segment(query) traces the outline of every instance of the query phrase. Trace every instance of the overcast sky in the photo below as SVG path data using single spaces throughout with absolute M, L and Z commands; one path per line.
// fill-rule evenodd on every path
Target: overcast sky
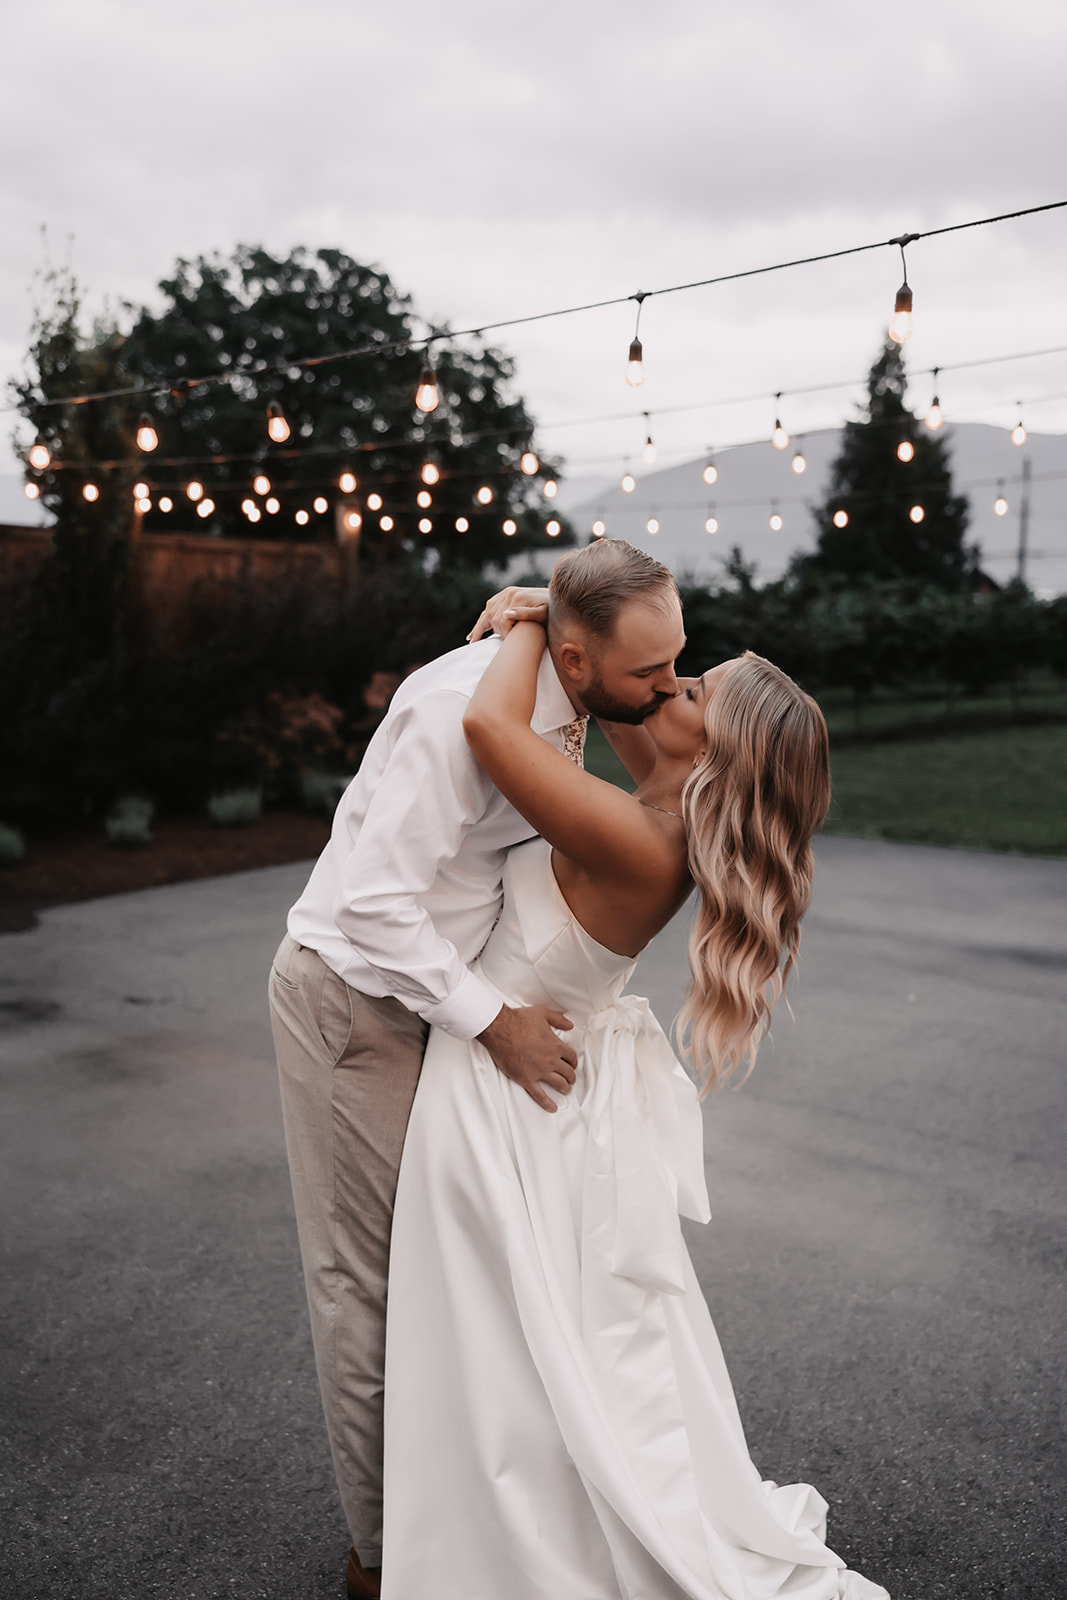
M 543 0 L 537 8 L 484 0 L 184 0 L 7 0 L 2 9 L 0 116 L 4 130 L 5 246 L 0 264 L 0 374 L 17 371 L 28 338 L 32 276 L 43 260 L 42 225 L 57 259 L 70 255 L 89 304 L 148 299 L 176 259 L 260 242 L 275 251 L 333 246 L 385 269 L 425 316 L 460 327 L 742 269 L 1066 198 L 1067 7 L 1062 0 L 898 0 L 890 7 L 845 0 Z M 630 305 L 499 334 L 549 447 L 567 458 L 575 475 L 608 470 L 643 442 L 642 408 L 704 406 L 652 422 L 663 460 L 770 432 L 774 390 L 862 377 L 879 345 L 901 274 L 898 253 L 888 250 L 648 302 L 642 321 L 647 382 L 635 395 L 622 381 L 634 310 Z M 914 369 L 1067 344 L 1067 212 L 919 242 L 908 251 L 917 329 L 906 354 Z M 1011 426 L 1021 399 L 1032 430 L 1067 432 L 1067 354 L 943 376 L 940 396 L 949 416 Z M 795 434 L 851 415 L 856 389 L 784 400 L 783 419 Z M 632 421 L 564 428 L 550 425 L 622 410 Z M 916 378 L 913 402 L 925 406 L 930 379 Z M 755 393 L 751 404 L 709 404 Z

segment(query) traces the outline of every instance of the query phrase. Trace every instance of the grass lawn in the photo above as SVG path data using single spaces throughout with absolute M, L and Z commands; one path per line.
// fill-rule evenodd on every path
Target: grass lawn
M 1016 727 L 983 733 L 845 746 L 832 751 L 834 799 L 825 831 L 889 839 L 1045 855 L 1067 856 L 1067 725 Z
M 979 696 L 958 696 L 949 707 L 943 694 L 930 690 L 877 691 L 863 703 L 860 725 L 865 736 L 890 733 L 905 737 L 912 730 L 926 734 L 943 734 L 947 737 L 970 732 L 981 733 L 1013 724 L 1018 712 L 1034 720 L 1067 718 L 1067 687 L 1052 678 L 1027 684 L 1025 692 L 1014 701 L 1005 691 Z M 856 717 L 851 694 L 844 690 L 824 689 L 815 694 L 825 715 L 832 740 L 838 736 L 851 739 L 856 733 Z
M 1059 724 L 910 740 L 850 744 L 832 749 L 834 799 L 824 831 L 893 840 L 1067 857 L 1067 725 Z M 587 766 L 599 776 L 633 787 L 594 724 L 587 740 Z

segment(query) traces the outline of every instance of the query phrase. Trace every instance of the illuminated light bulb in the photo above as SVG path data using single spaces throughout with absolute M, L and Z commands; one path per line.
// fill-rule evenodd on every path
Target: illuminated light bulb
M 924 509 L 921 505 L 913 505 L 909 511 L 909 518 L 915 524 L 921 523 L 924 519 L 925 514 Z
M 646 438 L 642 453 L 643 460 L 650 465 L 655 463 L 657 459 L 657 452 L 656 447 L 650 435 Z
M 136 441 L 139 448 L 145 453 L 149 453 L 155 450 L 159 444 L 158 433 L 149 414 L 141 414 L 136 434 Z
M 660 524 L 657 518 L 649 518 L 646 524 L 646 531 L 651 535 L 656 535 L 660 530 Z
M 51 455 L 48 447 L 42 438 L 38 436 L 28 454 L 28 459 L 31 466 L 37 470 L 42 471 L 50 465 Z
M 269 478 L 262 474 L 258 474 L 253 481 L 253 488 L 256 494 L 261 495 L 269 494 L 271 488 L 271 484 Z M 196 497 L 191 495 L 192 499 Z
M 487 485 L 481 485 L 477 491 L 476 498 L 479 504 L 484 505 L 490 504 L 494 497 L 492 488 Z
M 392 531 L 394 524 L 394 519 L 388 515 L 383 515 L 379 520 L 379 526 L 383 532 L 387 532 Z
M 621 480 L 621 487 L 624 493 L 633 493 L 636 487 L 636 481 L 631 474 L 626 473 Z
M 439 395 L 434 370 L 428 361 L 421 370 L 415 397 L 415 406 L 423 412 L 431 412 L 439 406 Z
M 994 511 L 996 515 L 1003 516 L 1007 513 L 1009 506 L 1005 497 L 999 494 L 994 503 Z
M 913 321 L 912 312 L 913 298 L 911 288 L 905 282 L 897 292 L 893 316 L 889 324 L 888 333 L 890 339 L 899 344 L 906 342 L 913 334 Z
M 358 532 L 362 524 L 362 517 L 358 512 L 350 511 L 345 514 L 343 519 L 345 530 L 350 533 L 354 533 Z
M 305 509 L 300 509 L 295 514 L 294 520 L 298 525 L 303 526 L 307 525 L 309 521 L 309 514 Z
M 264 509 L 271 515 L 277 514 L 280 509 L 280 503 L 277 498 L 272 496 L 266 500 Z
M 36 482 L 30 481 L 24 485 L 24 492 L 27 498 L 34 500 L 40 497 L 40 487 Z
M 246 514 L 248 520 L 253 523 L 258 523 L 261 519 L 262 514 L 258 506 L 253 504 Z
M 255 502 L 250 498 L 245 498 L 241 503 L 241 509 L 244 514 L 249 515 L 251 511 L 256 509 Z
M 783 520 L 780 514 L 774 512 L 769 519 L 769 526 L 774 532 L 781 531 L 783 525 Z
M 433 525 L 431 518 L 424 517 L 419 520 L 418 527 L 420 533 L 427 534 L 432 531 Z
M 168 496 L 163 496 L 158 503 L 158 511 L 165 513 L 169 513 L 173 508 L 173 500 Z
M 199 502 L 197 506 L 197 514 L 202 518 L 207 518 L 215 511 L 215 503 L 208 496 Z
M 455 530 L 463 533 L 469 530 L 469 522 L 466 517 L 460 516 L 455 519 Z
M 527 450 L 522 454 L 520 464 L 522 472 L 526 475 L 531 476 L 536 474 L 539 469 L 540 464 L 537 456 L 532 450 Z
M 1028 435 L 1021 419 L 1011 433 L 1011 440 L 1016 446 L 1020 446 L 1025 443 Z
M 706 518 L 705 527 L 705 531 L 709 534 L 713 535 L 719 531 L 719 521 L 713 516 Z
M 843 509 L 839 509 L 834 514 L 832 520 L 835 527 L 842 529 L 848 525 L 849 519 L 848 513 Z
M 632 387 L 638 387 L 642 385 L 644 379 L 643 368 L 643 352 L 642 345 L 639 339 L 635 338 L 630 345 L 626 371 L 626 383 Z
M 943 423 L 943 414 L 936 394 L 925 417 L 925 424 L 932 431 L 936 431 Z
M 82 491 L 83 498 L 90 503 L 95 502 L 99 497 L 100 492 L 98 487 L 95 483 L 89 482 L 84 485 Z
M 149 497 L 144 496 L 138 498 L 135 503 L 135 507 L 138 512 L 142 514 L 146 513 L 152 509 L 152 504 Z
M 271 401 L 267 409 L 267 428 L 268 434 L 272 441 L 278 443 L 284 443 L 289 439 L 291 430 L 280 404 L 276 401 Z
M 195 502 L 201 499 L 204 494 L 204 487 L 199 481 L 193 480 L 187 485 L 186 489 L 187 497 L 191 500 Z
M 423 482 L 428 485 L 435 485 L 439 480 L 441 475 L 438 466 L 431 459 L 422 464 L 420 475 Z
M 148 496 L 150 491 L 148 485 L 143 482 L 138 482 L 133 485 L 132 493 L 135 500 L 144 498 Z
M 595 537 L 602 538 L 606 531 L 606 526 L 604 522 L 598 519 L 592 525 L 592 532 Z
M 368 509 L 375 511 L 380 510 L 383 504 L 382 496 L 376 492 L 373 492 L 367 496 L 367 503 Z
M 703 481 L 707 484 L 711 485 L 717 482 L 719 474 L 717 468 L 714 464 L 709 462 L 703 470 Z
M 354 474 L 350 471 L 345 471 L 339 476 L 338 485 L 342 493 L 349 494 L 355 491 L 357 484 L 357 480 Z
M 328 500 L 322 496 L 317 496 L 313 502 L 313 509 L 316 513 L 321 515 L 328 510 Z
M 897 458 L 903 463 L 908 463 L 912 461 L 915 455 L 915 450 L 913 444 L 908 440 L 903 440 L 898 444 L 896 452 Z
M 508 519 L 503 522 L 502 527 L 503 533 L 509 537 L 514 536 L 517 532 L 517 524 L 513 519 Z
M 546 532 L 549 537 L 553 538 L 558 537 L 561 532 L 561 524 L 555 520 L 551 520 L 546 525 Z
M 558 483 L 554 480 L 549 479 L 543 485 L 543 493 L 545 497 L 551 499 L 555 498 L 558 492 Z
M 432 504 L 432 495 L 426 490 L 422 490 L 417 495 L 417 503 L 420 508 L 429 508 Z
M 791 466 L 794 474 L 801 475 L 806 469 L 806 459 L 802 453 L 798 450 L 792 459 Z
M 780 419 L 776 418 L 775 426 L 772 436 L 771 441 L 774 447 L 779 450 L 784 450 L 788 445 L 790 441 L 790 436 L 781 423 Z

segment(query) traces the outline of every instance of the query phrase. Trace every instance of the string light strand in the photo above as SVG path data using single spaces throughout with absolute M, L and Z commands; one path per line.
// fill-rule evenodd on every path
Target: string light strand
M 901 239 L 908 243 L 1025 217 L 1067 207 L 1067 200 L 1063 200 L 854 246 L 635 293 L 480 324 L 461 330 L 440 330 L 428 336 L 388 342 L 371 343 L 317 356 L 289 359 L 248 372 L 215 373 L 181 380 L 182 387 L 189 389 L 208 384 L 233 382 L 235 378 L 261 378 L 281 374 L 292 368 L 312 367 L 371 354 L 390 354 L 423 348 L 428 354 L 434 341 L 444 337 L 454 340 L 608 308 L 637 301 L 639 315 L 646 299 L 705 288 L 901 245 Z M 172 393 L 174 380 L 154 384 L 32 402 L 35 410 L 92 403 L 106 400 Z

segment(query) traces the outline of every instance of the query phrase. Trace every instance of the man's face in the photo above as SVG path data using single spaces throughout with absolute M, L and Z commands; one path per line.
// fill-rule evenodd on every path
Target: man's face
M 675 596 L 669 595 L 650 604 L 642 601 L 631 601 L 620 613 L 613 633 L 608 640 L 593 639 L 574 679 L 575 696 L 590 714 L 614 722 L 636 725 L 679 692 L 673 664 L 686 643 L 680 604 Z

